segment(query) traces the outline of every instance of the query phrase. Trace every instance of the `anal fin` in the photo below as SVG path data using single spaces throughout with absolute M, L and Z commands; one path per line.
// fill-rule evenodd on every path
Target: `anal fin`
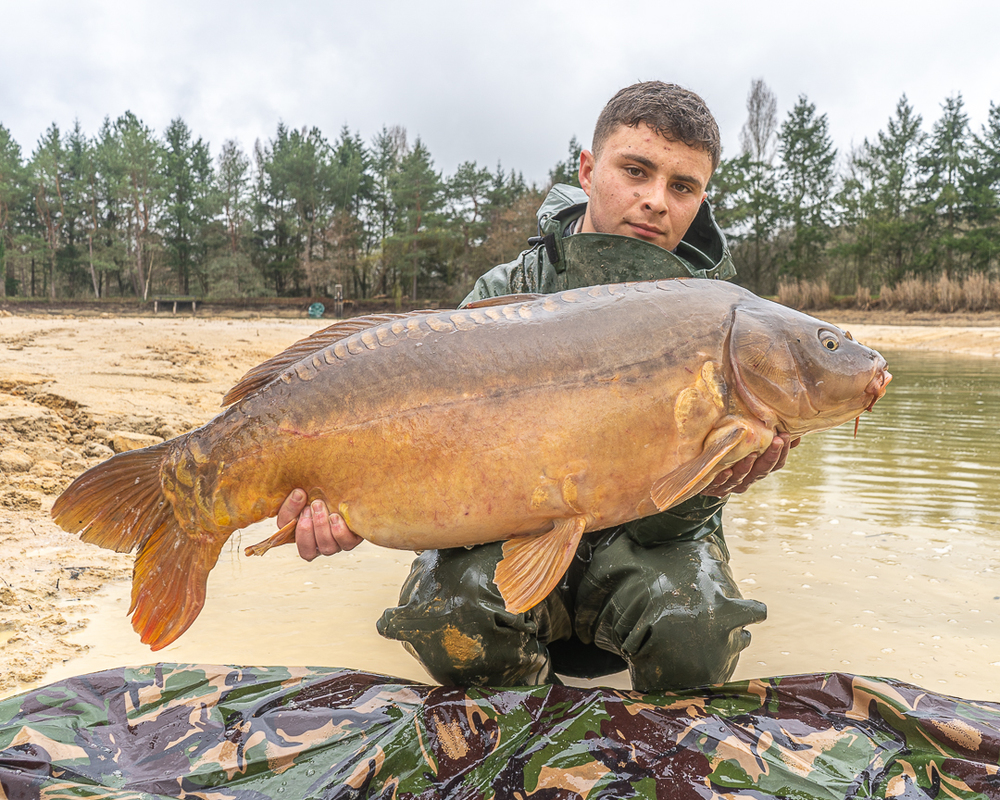
M 586 527 L 588 517 L 582 516 L 558 519 L 551 530 L 545 533 L 508 540 L 503 544 L 503 557 L 496 567 L 494 580 L 505 602 L 505 609 L 512 614 L 526 611 L 541 602 L 556 586 L 571 563 Z
M 298 521 L 298 517 L 296 517 L 265 540 L 249 546 L 244 549 L 244 555 L 248 556 L 262 556 L 271 548 L 296 542 L 296 528 Z

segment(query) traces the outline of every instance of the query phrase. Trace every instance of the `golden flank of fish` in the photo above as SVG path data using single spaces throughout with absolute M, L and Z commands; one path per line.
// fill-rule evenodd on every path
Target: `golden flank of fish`
M 500 298 L 464 309 L 362 318 L 333 324 L 251 371 L 223 399 L 229 408 L 199 429 L 152 447 L 120 454 L 82 474 L 57 500 L 51 513 L 60 526 L 95 544 L 120 551 L 137 550 L 133 578 L 131 622 L 143 641 L 158 650 L 174 640 L 194 621 L 204 604 L 207 576 L 233 531 L 274 515 L 292 488 L 303 487 L 341 513 L 352 530 L 375 544 L 400 549 L 437 549 L 506 540 L 495 579 L 509 610 L 519 613 L 542 600 L 565 572 L 583 533 L 653 514 L 698 493 L 725 467 L 768 447 L 776 430 L 794 436 L 835 427 L 872 408 L 891 378 L 882 357 L 834 326 L 757 297 L 733 285 L 711 280 L 671 280 L 576 289 L 546 296 Z M 257 547 L 259 552 L 292 538 L 287 530 Z

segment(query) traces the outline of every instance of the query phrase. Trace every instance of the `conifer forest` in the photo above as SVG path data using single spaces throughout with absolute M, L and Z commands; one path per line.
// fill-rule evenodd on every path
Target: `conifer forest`
M 535 212 L 550 183 L 574 183 L 581 144 L 573 137 L 564 160 L 553 165 L 545 185 L 528 184 L 514 165 L 461 163 L 450 176 L 439 171 L 427 146 L 400 126 L 385 127 L 367 141 L 346 126 L 335 135 L 278 123 L 273 136 L 246 149 L 233 139 L 212 147 L 178 117 L 159 133 L 128 111 L 92 132 L 52 124 L 33 145 L 16 142 L 0 119 L 0 297 L 69 300 L 187 295 L 210 300 L 274 297 L 325 298 L 339 290 L 345 298 L 389 298 L 457 304 L 483 271 L 515 258 L 535 232 Z M 804 95 L 779 119 L 776 97 L 761 79 L 751 83 L 738 153 L 725 153 L 709 187 L 709 197 L 732 249 L 740 285 L 808 307 L 836 295 L 867 303 L 979 308 L 1000 308 L 1000 107 L 991 102 L 986 123 L 974 130 L 960 93 L 942 100 L 936 118 L 925 120 L 903 95 L 887 113 L 884 128 L 846 152 L 836 150 L 825 115 Z

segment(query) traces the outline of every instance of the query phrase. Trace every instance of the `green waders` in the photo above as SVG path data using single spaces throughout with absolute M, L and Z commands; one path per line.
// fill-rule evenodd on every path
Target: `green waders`
M 587 534 L 560 586 L 537 606 L 519 615 L 508 613 L 492 578 L 501 554 L 501 543 L 470 548 L 423 552 L 414 562 L 396 608 L 386 610 L 377 626 L 383 636 L 401 641 L 437 682 L 448 685 L 534 685 L 557 680 L 556 674 L 590 679 L 629 668 L 634 689 L 644 691 L 678 689 L 728 680 L 751 636 L 744 627 L 767 617 L 764 604 L 742 598 L 731 573 L 721 525 L 723 501 L 699 495 L 670 510 L 617 528 Z M 481 277 L 466 302 L 518 292 L 548 292 L 615 281 L 681 277 L 728 278 L 734 274 L 727 246 L 706 203 L 679 247 L 672 253 L 640 240 L 601 234 L 568 234 L 585 209 L 586 195 L 576 187 L 555 186 L 540 209 L 537 246 Z
M 767 617 L 764 604 L 742 598 L 728 566 L 729 554 L 720 532 L 707 523 L 689 537 L 662 544 L 641 544 L 631 525 L 586 535 L 560 587 L 534 608 L 519 615 L 508 613 L 492 579 L 503 546 L 498 543 L 467 549 L 426 551 L 417 558 L 401 591 L 400 606 L 387 610 L 377 624 L 381 635 L 401 641 L 436 681 L 448 685 L 533 685 L 555 681 L 555 674 L 589 679 L 628 669 L 636 691 L 669 690 L 725 681 L 732 675 L 740 652 L 750 643 L 750 633 L 743 628 Z

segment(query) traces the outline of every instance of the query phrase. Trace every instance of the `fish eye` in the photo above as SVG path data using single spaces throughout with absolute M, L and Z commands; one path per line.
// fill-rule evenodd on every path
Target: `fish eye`
M 821 330 L 819 333 L 819 339 L 822 346 L 830 351 L 834 351 L 838 349 L 840 344 L 838 337 L 832 332 L 828 330 Z

